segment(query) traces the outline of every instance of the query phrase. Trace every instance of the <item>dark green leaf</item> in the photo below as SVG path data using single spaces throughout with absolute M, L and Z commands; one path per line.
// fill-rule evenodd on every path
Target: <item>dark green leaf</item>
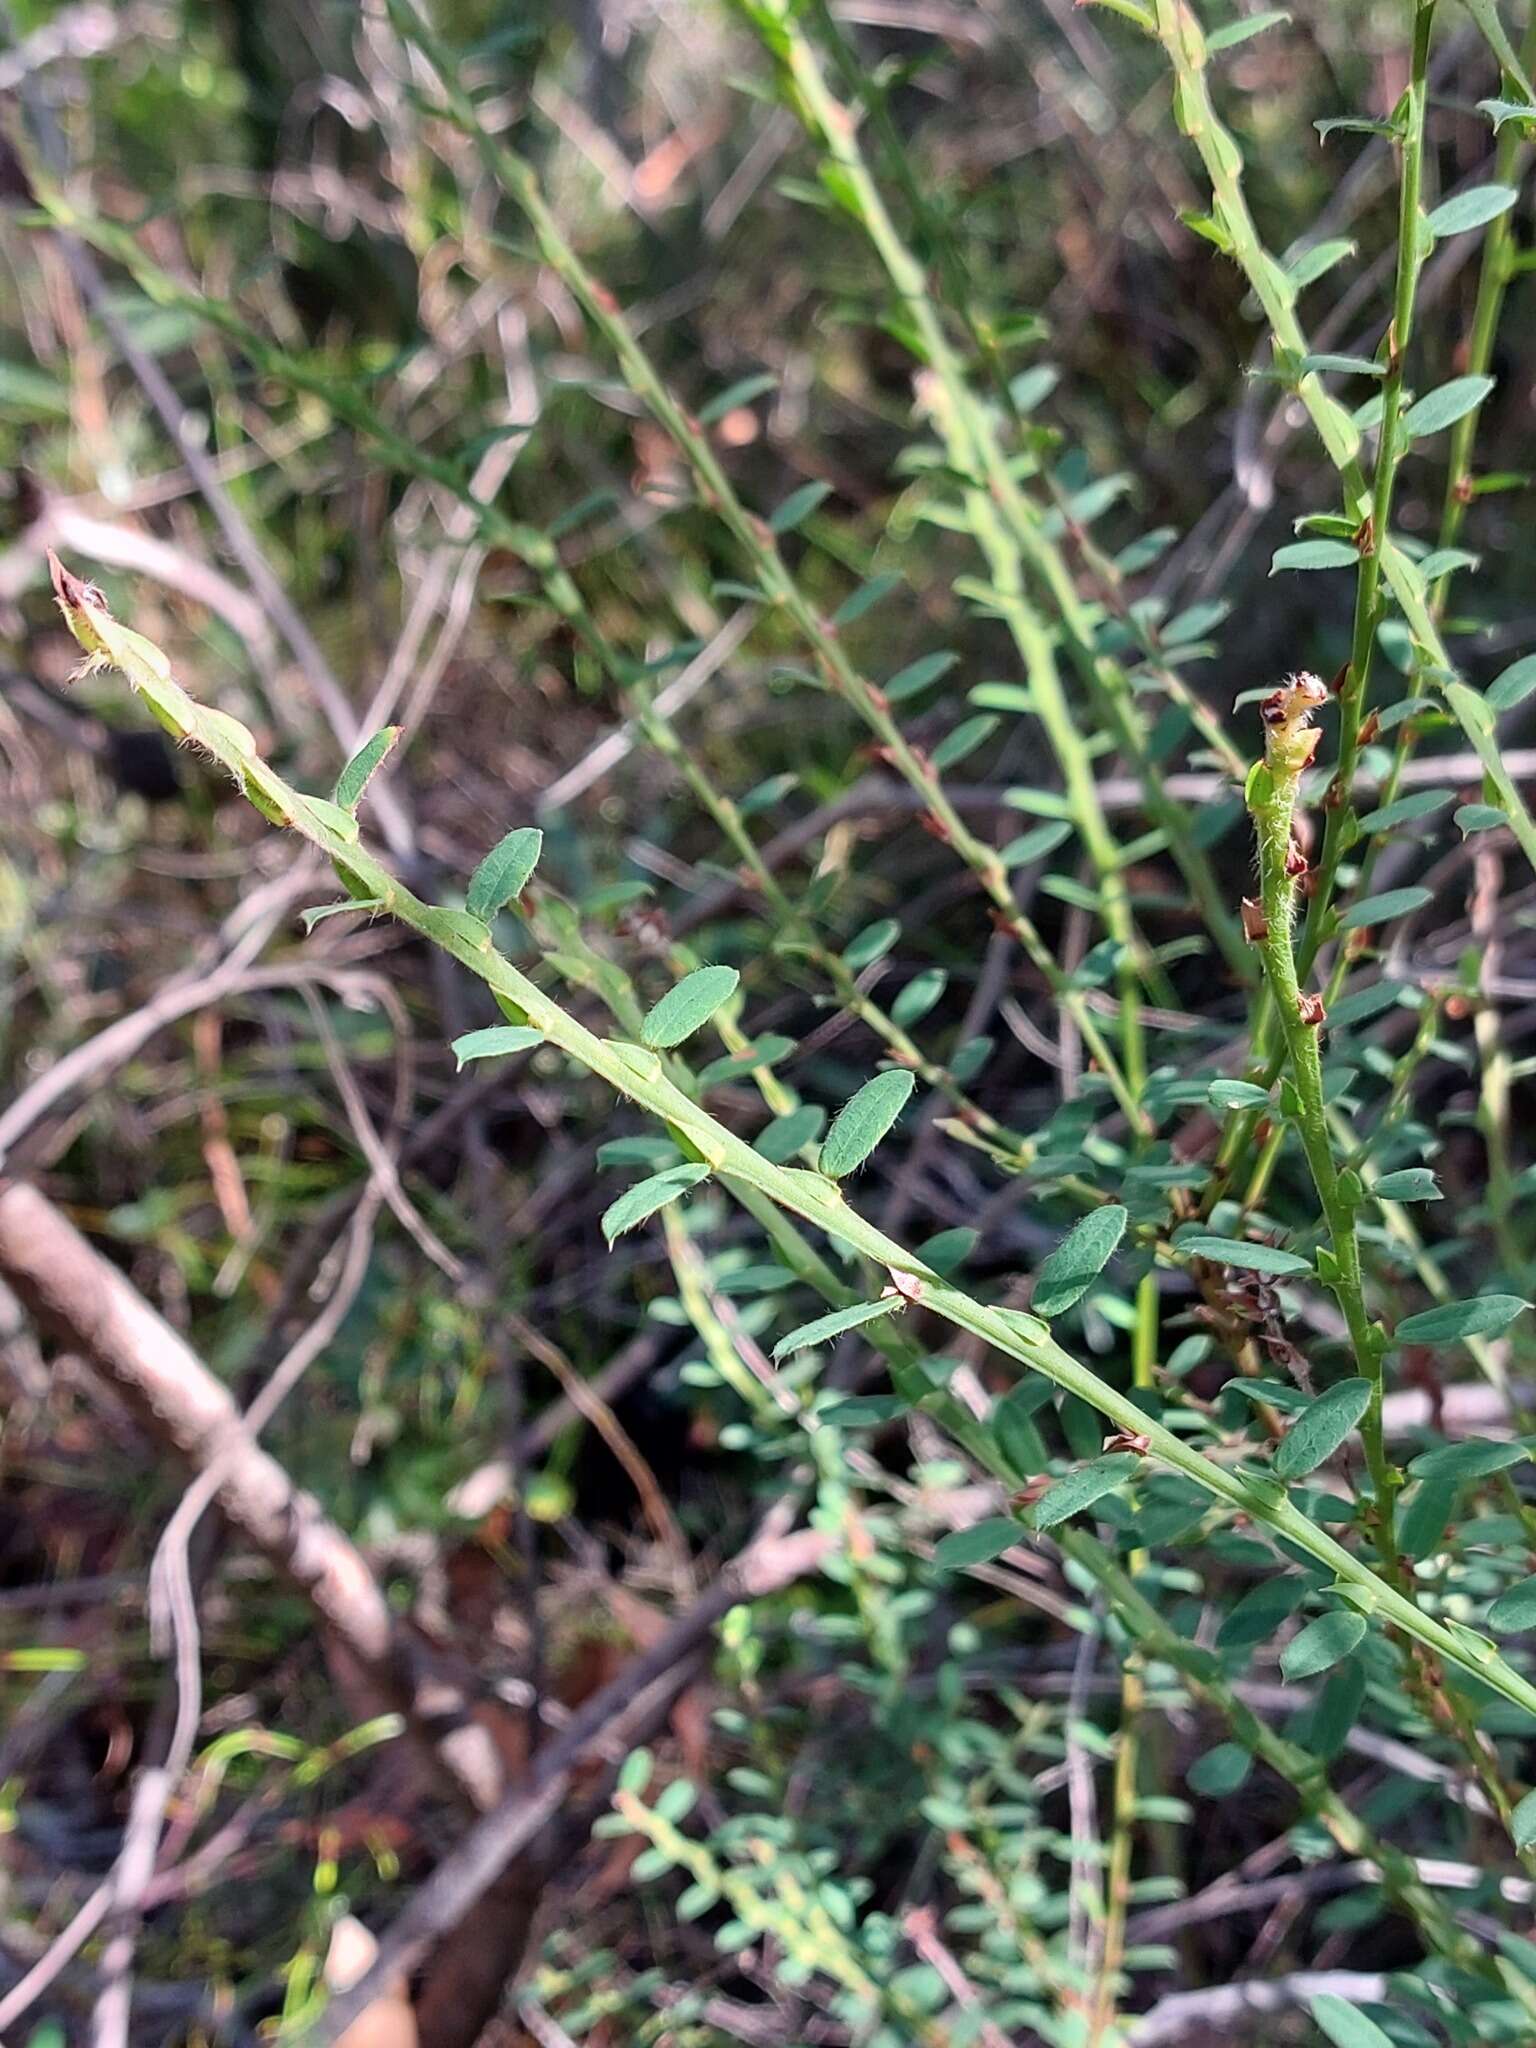
M 933 968 L 920 971 L 897 995 L 891 1007 L 892 1018 L 900 1027 L 908 1028 L 920 1021 L 941 1000 L 949 978 L 943 969 Z
M 969 1226 L 956 1226 L 938 1233 L 922 1242 L 917 1249 L 917 1255 L 924 1265 L 947 1278 L 960 1268 L 979 1242 L 980 1232 Z
M 1269 1102 L 1269 1093 L 1265 1088 L 1250 1082 L 1234 1079 L 1222 1079 L 1209 1084 L 1208 1098 L 1213 1107 L 1223 1110 L 1239 1110 L 1261 1107 Z
M 959 764 L 987 740 L 997 729 L 1000 722 L 996 714 L 983 713 L 963 721 L 934 747 L 930 758 L 932 767 L 940 773 Z
M 1524 1795 L 1515 1807 L 1511 1819 L 1511 1835 L 1517 1849 L 1524 1850 L 1536 1842 L 1536 1790 Z
M 1489 1476 L 1527 1460 L 1531 1453 L 1523 1443 L 1479 1438 L 1469 1438 L 1456 1443 L 1443 1445 L 1414 1457 L 1408 1469 L 1415 1477 L 1425 1481 L 1452 1481 L 1459 1483 Z
M 1452 1475 L 1422 1481 L 1415 1486 L 1398 1519 L 1399 1548 L 1405 1557 L 1415 1560 L 1428 1556 L 1439 1548 L 1457 1499 L 1458 1482 Z
M 1231 1267 L 1276 1275 L 1310 1273 L 1312 1269 L 1308 1261 L 1297 1254 L 1275 1247 L 1201 1233 L 1194 1233 L 1177 1238 L 1177 1250 Z
M 1005 867 L 1010 869 L 1043 857 L 1071 837 L 1074 829 L 1068 821 L 1046 821 L 1000 848 L 999 857 Z
M 1500 1633 L 1520 1632 L 1536 1626 L 1536 1577 L 1528 1577 L 1509 1588 L 1495 1600 L 1489 1610 L 1487 1618 L 1489 1626 Z
M 1018 1522 L 999 1516 L 947 1534 L 935 1547 L 932 1562 L 940 1570 L 956 1570 L 992 1561 L 1022 1541 L 1025 1532 Z
M 1223 1651 L 1249 1649 L 1268 1638 L 1295 1610 L 1307 1593 L 1307 1582 L 1295 1573 L 1263 1580 L 1248 1589 L 1228 1612 L 1219 1625 L 1216 1638 L 1217 1647 Z
M 1282 1674 L 1287 1682 L 1294 1683 L 1326 1670 L 1356 1649 L 1367 1633 L 1367 1624 L 1363 1616 L 1350 1609 L 1338 1609 L 1322 1615 L 1304 1627 L 1282 1652 L 1280 1663 Z
M 738 1053 L 727 1055 L 699 1069 L 696 1077 L 701 1087 L 713 1088 L 775 1065 L 796 1049 L 796 1041 L 782 1035 L 767 1034 Z
M 1034 1506 L 1030 1513 L 1031 1524 L 1037 1530 L 1045 1530 L 1086 1509 L 1127 1481 L 1138 1470 L 1141 1460 L 1135 1453 L 1109 1453 L 1093 1460 L 1055 1483 Z
M 884 1424 L 908 1412 L 907 1404 L 897 1395 L 849 1396 L 818 1410 L 818 1419 L 836 1427 L 862 1427 Z
M 611 1244 L 618 1236 L 635 1227 L 708 1177 L 709 1168 L 702 1164 L 684 1163 L 657 1174 L 631 1188 L 607 1209 L 601 1220 L 601 1226 L 606 1240 Z
M 783 1164 L 806 1146 L 816 1141 L 825 1125 L 825 1112 L 817 1106 L 802 1105 L 770 1122 L 759 1134 L 754 1147 L 760 1155 L 776 1164 Z
M 1301 289 L 1318 279 L 1335 266 L 1355 253 L 1357 244 L 1347 239 L 1336 238 L 1326 240 L 1302 251 L 1285 268 L 1295 288 Z
M 900 925 L 896 919 L 885 919 L 865 927 L 850 942 L 843 954 L 844 965 L 856 972 L 870 965 L 887 953 L 900 937 Z
M 883 693 L 889 702 L 899 702 L 918 694 L 953 668 L 961 658 L 955 652 L 943 651 L 922 656 L 901 669 L 883 685 Z
M 893 1069 L 875 1076 L 856 1093 L 837 1116 L 820 1148 L 819 1170 L 838 1180 L 860 1167 L 891 1128 L 914 1090 L 914 1076 L 909 1072 Z
M 1187 1784 L 1195 1792 L 1208 1798 L 1224 1798 L 1239 1790 L 1248 1777 L 1252 1767 L 1252 1758 L 1249 1752 L 1236 1743 L 1225 1742 L 1218 1744 L 1198 1756 L 1190 1765 L 1185 1774 Z
M 869 579 L 850 595 L 832 616 L 832 625 L 840 630 L 856 621 L 901 585 L 902 579 L 895 574 L 882 574 Z
M 1272 1466 L 1277 1476 L 1288 1481 L 1298 1479 L 1314 1470 L 1334 1454 L 1352 1432 L 1369 1405 L 1371 1396 L 1370 1382 L 1362 1378 L 1351 1378 L 1334 1385 L 1314 1400 L 1296 1417 L 1275 1454 Z
M 1082 1297 L 1117 1248 L 1128 1223 L 1128 1211 L 1120 1204 L 1108 1204 L 1085 1215 L 1058 1247 L 1040 1266 L 1030 1304 L 1033 1313 L 1049 1318 L 1062 1313 Z
M 1454 791 L 1433 789 L 1413 793 L 1368 813 L 1358 821 L 1362 833 L 1374 834 L 1390 830 L 1428 815 L 1453 800 Z
M 794 529 L 818 507 L 831 492 L 832 486 L 824 481 L 813 481 L 799 488 L 780 504 L 768 521 L 770 531 L 776 535 L 781 535 Z
M 1394 1343 L 1436 1344 L 1454 1342 L 1473 1336 L 1497 1335 L 1531 1304 L 1521 1297 L 1493 1293 L 1447 1303 L 1411 1316 L 1398 1323 L 1394 1336 Z
M 1364 1659 L 1353 1657 L 1340 1663 L 1328 1677 L 1313 1710 L 1304 1745 L 1320 1758 L 1331 1759 L 1341 1751 L 1358 1717 L 1364 1701 L 1367 1679 Z
M 832 1311 L 794 1330 L 775 1344 L 772 1355 L 774 1363 L 794 1352 L 812 1349 L 862 1325 L 889 1314 L 901 1306 L 900 1297 L 893 1296 Z
M 1049 1463 L 1046 1446 L 1033 1417 L 1049 1399 L 1052 1391 L 1051 1383 L 1037 1375 L 1020 1382 L 992 1407 L 988 1425 L 998 1451 L 1010 1470 L 1022 1481 L 1030 1479 Z
M 470 879 L 466 895 L 466 907 L 471 914 L 488 920 L 522 893 L 532 876 L 542 851 L 543 832 L 537 827 L 518 827 L 506 834 L 478 865 Z
M 1433 893 L 1426 888 L 1413 886 L 1383 892 L 1359 901 L 1339 916 L 1339 927 L 1343 930 L 1354 930 L 1388 922 L 1423 907 L 1433 901 Z
M 654 1049 L 667 1049 L 679 1045 L 695 1032 L 733 995 L 741 979 L 735 968 L 711 966 L 695 970 L 676 984 L 650 1010 L 641 1024 L 641 1042 Z

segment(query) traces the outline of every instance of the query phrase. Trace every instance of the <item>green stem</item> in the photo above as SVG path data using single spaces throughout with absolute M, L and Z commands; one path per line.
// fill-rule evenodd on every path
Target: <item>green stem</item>
M 1387 1575 L 1396 1576 L 1397 1555 L 1393 1529 L 1393 1494 L 1397 1479 L 1386 1453 L 1382 1417 L 1385 1335 L 1373 1325 L 1366 1309 L 1356 1215 L 1362 1189 L 1357 1175 L 1341 1175 L 1335 1162 L 1325 1106 L 1319 1040 L 1323 1019 L 1322 998 L 1302 992 L 1292 943 L 1298 879 L 1304 868 L 1292 838 L 1298 784 L 1318 738 L 1309 716 L 1325 693 L 1315 677 L 1278 690 L 1265 706 L 1266 758 L 1250 774 L 1247 794 L 1258 842 L 1262 928 L 1258 943 L 1273 997 L 1295 1092 L 1294 1120 L 1329 1230 L 1331 1257 L 1323 1273 L 1344 1314 L 1358 1370 L 1372 1390 L 1360 1431 L 1374 1490 L 1378 1547 Z

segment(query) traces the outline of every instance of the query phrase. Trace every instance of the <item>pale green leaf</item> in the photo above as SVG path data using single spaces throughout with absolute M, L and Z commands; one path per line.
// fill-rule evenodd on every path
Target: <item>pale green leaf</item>
M 775 1344 L 772 1355 L 775 1363 L 794 1352 L 813 1349 L 851 1330 L 889 1314 L 901 1306 L 900 1297 L 892 1296 L 832 1311 L 794 1330 Z
M 685 1163 L 667 1169 L 630 1188 L 606 1210 L 601 1220 L 602 1233 L 610 1244 L 620 1235 L 641 1223 L 708 1177 L 709 1168 L 703 1164 Z
M 486 1058 L 500 1057 L 527 1050 L 546 1041 L 541 1032 L 528 1026 L 501 1025 L 483 1028 L 463 1034 L 451 1042 L 459 1070 L 471 1062 Z
M 1495 380 L 1487 375 L 1467 375 L 1449 381 L 1428 392 L 1409 407 L 1402 419 L 1402 429 L 1409 438 L 1423 437 L 1442 431 L 1479 406 L 1493 389 Z
M 466 907 L 471 914 L 488 920 L 523 893 L 536 867 L 542 850 L 543 834 L 537 827 L 518 827 L 507 833 L 476 867 L 470 879 L 466 895 Z
M 741 978 L 735 968 L 711 966 L 698 969 L 684 977 L 653 1006 L 642 1022 L 641 1035 L 642 1043 L 657 1050 L 678 1046 L 701 1027 L 734 993 Z
M 908 1071 L 893 1069 L 873 1077 L 849 1101 L 834 1120 L 821 1147 L 818 1165 L 823 1173 L 837 1180 L 862 1165 L 894 1124 L 914 1089 L 914 1076 Z

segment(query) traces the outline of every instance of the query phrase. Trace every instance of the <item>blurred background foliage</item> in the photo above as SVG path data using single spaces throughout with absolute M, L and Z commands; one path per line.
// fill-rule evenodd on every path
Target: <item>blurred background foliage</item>
M 677 971 L 677 940 L 749 969 L 764 943 L 734 857 L 673 766 L 627 727 L 613 679 L 543 600 L 525 559 L 490 545 L 471 584 L 451 502 L 349 424 L 345 394 L 362 394 L 407 444 L 477 468 L 510 517 L 553 539 L 606 643 L 663 682 L 682 673 L 746 599 L 720 524 L 377 17 L 346 4 L 9 1 L 0 79 L 65 190 L 130 229 L 164 270 L 197 286 L 309 366 L 317 389 L 298 392 L 116 265 L 95 304 L 32 213 L 13 154 L 0 207 L 0 1043 L 9 1097 L 72 1048 L 230 948 L 244 901 L 282 886 L 292 847 L 273 837 L 201 761 L 146 735 L 118 680 L 66 682 L 75 657 L 48 598 L 43 547 L 55 545 L 307 788 L 328 787 L 345 752 L 303 668 L 232 578 L 207 509 L 120 338 L 157 364 L 198 444 L 360 713 L 422 608 L 394 714 L 412 729 L 395 779 L 429 889 L 451 889 L 509 823 L 537 817 L 547 833 L 542 872 L 581 907 L 602 956 L 619 960 L 647 1001 Z M 522 1670 L 537 1610 L 556 1689 L 579 1699 L 668 1597 L 738 1545 L 787 1456 L 698 1343 L 659 1234 L 603 1249 L 598 1221 L 640 1127 L 557 1061 L 456 1076 L 446 1041 L 485 1015 L 387 923 L 324 926 L 302 943 L 290 906 L 269 958 L 320 952 L 340 979 L 328 994 L 280 981 L 153 1035 L 20 1139 L 11 1163 L 41 1179 L 232 1386 L 250 1389 L 311 1312 L 366 1165 L 337 1073 L 400 1144 L 416 1214 L 469 1268 L 454 1281 L 387 1213 L 343 1329 L 278 1422 L 272 1446 L 444 1637 Z M 913 1536 L 969 1474 L 937 1441 L 859 1453 L 867 1563 L 733 1624 L 709 1706 L 668 1733 L 671 1768 L 703 1775 L 715 1844 L 772 1843 L 774 1875 L 821 1886 L 861 1944 L 900 1948 L 903 1914 L 935 1897 L 987 1992 L 977 2020 L 929 1956 L 896 1971 L 886 2035 L 792 1994 L 815 1966 L 771 1943 L 752 1951 L 677 1919 L 657 1889 L 629 1881 L 633 1841 L 592 1845 L 561 1874 L 520 2028 L 504 2039 L 714 2043 L 1023 2039 L 1040 1979 L 1009 1977 L 1032 1942 L 1054 1947 L 1076 1911 L 1067 1780 L 1084 1746 L 1102 1758 L 1113 1705 L 1082 1663 L 1082 1588 L 1047 1571 L 969 1604 L 935 1596 Z M 1269 575 L 1272 551 L 1328 496 L 1298 406 L 1261 373 L 1267 359 L 1238 269 L 1179 220 L 1203 203 L 1155 46 L 1073 0 L 840 0 L 832 9 L 907 161 L 891 203 L 936 268 L 947 252 L 1067 491 L 1102 485 L 1095 535 L 1151 618 L 1183 619 L 1188 681 L 1227 721 L 1238 694 L 1296 667 L 1332 674 L 1350 633 L 1347 579 Z M 866 672 L 886 676 L 935 646 L 961 662 L 909 729 L 931 744 L 954 724 L 965 690 L 1015 676 L 1004 631 L 955 586 L 974 569 L 970 539 L 927 520 L 913 464 L 913 366 L 886 283 L 731 8 L 702 0 L 444 6 L 482 113 L 536 161 L 559 220 L 696 415 L 746 502 L 766 512 L 809 483 L 827 487 L 785 546 L 806 592 L 828 613 L 887 572 L 898 580 L 844 630 Z M 49 1918 L 59 1872 L 99 1874 L 121 1830 L 127 1771 L 164 1684 L 147 1632 L 144 1572 L 177 1488 L 14 1324 L 0 1524 L 0 1640 L 34 1664 L 3 1672 L 7 1920 Z M 233 1997 L 233 2033 L 302 2006 L 339 1901 L 373 1917 L 439 1845 L 430 1799 L 398 1792 L 367 1748 L 312 1783 L 256 1738 L 278 1729 L 309 1748 L 356 1720 L 317 1658 L 304 1605 L 238 1561 L 204 1608 L 208 1800 L 246 1831 L 222 1880 L 152 1917 L 140 1950 L 145 2038 L 191 2039 Z M 846 804 L 873 764 L 845 705 L 805 684 L 787 631 L 764 622 L 672 716 L 685 747 L 763 837 L 798 832 L 792 861 L 834 947 L 895 916 L 903 929 L 880 986 L 950 979 L 922 1029 L 961 1072 L 997 942 L 958 868 L 896 801 Z M 1387 113 L 1407 81 L 1403 9 L 1387 0 L 1301 0 L 1226 60 L 1218 81 L 1275 250 L 1341 236 L 1355 253 L 1311 289 L 1314 345 L 1373 348 L 1396 245 L 1395 170 L 1381 138 L 1315 131 L 1338 112 Z M 1276 1779 L 1183 1774 L 1215 1739 L 1181 1707 L 1165 1723 L 1135 1969 L 1220 1984 L 1250 1960 L 1394 1968 L 1413 1952 L 1374 1884 L 1302 1886 L 1275 1916 L 1157 1925 L 1157 1889 L 1323 1856 Z M 997 1289 L 1033 1266 L 1072 1212 L 1050 1196 L 1023 1202 L 929 1117 L 860 1190 L 910 1237 L 978 1228 L 972 1278 Z M 1485 680 L 1534 632 L 1528 499 L 1519 489 L 1478 499 L 1463 535 L 1483 562 L 1460 647 Z M 879 1042 L 791 955 L 763 977 L 753 1025 L 795 1042 L 795 1083 L 834 1106 L 870 1070 Z M 998 969 L 1019 1022 L 970 1055 L 979 1100 L 1018 1130 L 1061 1119 L 1059 1052 L 1037 983 Z M 1457 9 L 1434 46 L 1429 198 L 1489 175 L 1484 45 Z M 1531 465 L 1536 342 L 1518 279 L 1495 359 L 1483 464 L 1518 477 Z M 1456 237 L 1428 265 L 1424 388 L 1454 374 L 1476 287 L 1476 237 Z M 1439 1167 L 1454 1231 L 1481 1199 L 1475 1085 L 1453 1056 L 1437 1072 Z M 689 1209 L 750 1338 L 769 1327 L 752 1242 L 707 1194 Z M 950 777 L 992 818 L 997 792 L 1046 781 L 1033 727 L 991 732 Z M 508 1306 L 606 1391 L 608 1427 L 559 1406 L 560 1388 L 535 1362 L 515 1371 Z M 1241 1003 L 1205 960 L 1174 963 L 1196 1044 L 1231 1033 Z M 1174 872 L 1152 858 L 1139 878 L 1160 941 L 1197 927 Z M 1398 526 L 1429 545 L 1440 520 L 1441 468 L 1411 464 Z M 1399 1820 L 1423 1784 L 1356 1761 L 1359 1798 Z M 1235 806 L 1215 855 L 1234 898 L 1249 886 L 1249 841 Z M 1089 1302 L 1081 1342 L 1108 1359 L 1125 1330 L 1124 1300 Z M 1450 912 L 1418 964 L 1454 981 L 1468 938 Z M 1060 953 L 1087 941 L 1069 893 L 1038 914 Z M 495 1470 L 511 1432 L 529 1458 L 519 1513 Z M 636 741 L 594 770 L 595 748 L 622 731 Z M 74 2028 L 80 1986 L 65 1983 L 58 2025 Z

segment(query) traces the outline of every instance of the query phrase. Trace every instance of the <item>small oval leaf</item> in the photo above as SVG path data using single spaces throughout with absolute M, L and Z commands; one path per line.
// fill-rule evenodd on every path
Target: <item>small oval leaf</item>
M 1280 1662 L 1282 1674 L 1287 1682 L 1297 1682 L 1326 1670 L 1356 1649 L 1368 1630 L 1365 1617 L 1351 1609 L 1338 1609 L 1322 1615 L 1304 1627 L 1282 1652 Z
M 1119 1204 L 1107 1204 L 1083 1217 L 1057 1249 L 1041 1264 L 1030 1304 L 1032 1312 L 1048 1318 L 1064 1312 L 1082 1297 L 1121 1242 L 1128 1220 L 1128 1210 Z
M 1432 390 L 1416 401 L 1403 416 L 1402 429 L 1409 438 L 1426 436 L 1441 431 L 1479 406 L 1494 388 L 1494 378 L 1484 375 L 1469 375 L 1454 379 Z
M 1392 2048 L 1390 2037 L 1372 2020 L 1358 2008 L 1335 1994 L 1323 1993 L 1310 2000 L 1313 2019 L 1335 2048 Z
M 1381 1177 L 1374 1185 L 1371 1192 L 1381 1199 L 1395 1201 L 1437 1201 L 1444 1197 L 1432 1170 L 1422 1167 L 1411 1167 L 1392 1172 Z
M 1035 1505 L 1029 1517 L 1036 1531 L 1047 1529 L 1092 1505 L 1133 1476 L 1142 1461 L 1136 1453 L 1123 1452 L 1107 1454 L 1093 1460 L 1056 1482 Z
M 694 1033 L 735 993 L 740 977 L 734 968 L 710 965 L 688 974 L 655 1004 L 641 1023 L 641 1042 L 654 1049 L 667 1049 L 680 1044 Z
M 1507 667 L 1489 686 L 1485 694 L 1485 702 L 1496 712 L 1502 712 L 1515 707 L 1536 689 L 1536 655 L 1527 655 Z
M 821 1172 L 835 1179 L 842 1178 L 863 1164 L 893 1125 L 912 1094 L 915 1083 L 912 1073 L 893 1069 L 877 1075 L 858 1090 L 834 1120 L 821 1147 L 818 1163 Z
M 1474 229 L 1496 218 L 1515 204 L 1517 191 L 1509 185 L 1489 183 L 1470 188 L 1447 199 L 1433 209 L 1427 217 L 1427 225 L 1437 238 Z
M 1487 1618 L 1489 1627 L 1501 1633 L 1515 1633 L 1536 1627 L 1536 1577 L 1528 1577 L 1507 1589 L 1490 1607 Z
M 465 907 L 474 915 L 489 920 L 523 892 L 536 867 L 542 850 L 543 832 L 537 827 L 518 827 L 507 833 L 476 867 L 469 881 Z
M 1361 1377 L 1341 1381 L 1311 1402 L 1295 1419 L 1275 1455 L 1272 1466 L 1277 1476 L 1288 1481 L 1307 1475 L 1333 1455 L 1353 1431 L 1369 1405 L 1371 1393 L 1370 1383 Z
M 940 1570 L 954 1570 L 990 1562 L 1018 1544 L 1026 1533 L 1019 1523 L 1007 1518 L 995 1517 L 946 1535 L 935 1547 L 932 1562 Z
M 504 1056 L 529 1049 L 545 1042 L 542 1032 L 527 1026 L 502 1025 L 483 1028 L 459 1036 L 451 1042 L 459 1071 L 468 1063 L 481 1059 Z
M 1273 575 L 1286 571 L 1313 571 L 1358 566 L 1359 558 L 1358 549 L 1350 542 L 1328 539 L 1317 539 L 1287 544 L 1276 551 L 1272 558 L 1269 574 Z

